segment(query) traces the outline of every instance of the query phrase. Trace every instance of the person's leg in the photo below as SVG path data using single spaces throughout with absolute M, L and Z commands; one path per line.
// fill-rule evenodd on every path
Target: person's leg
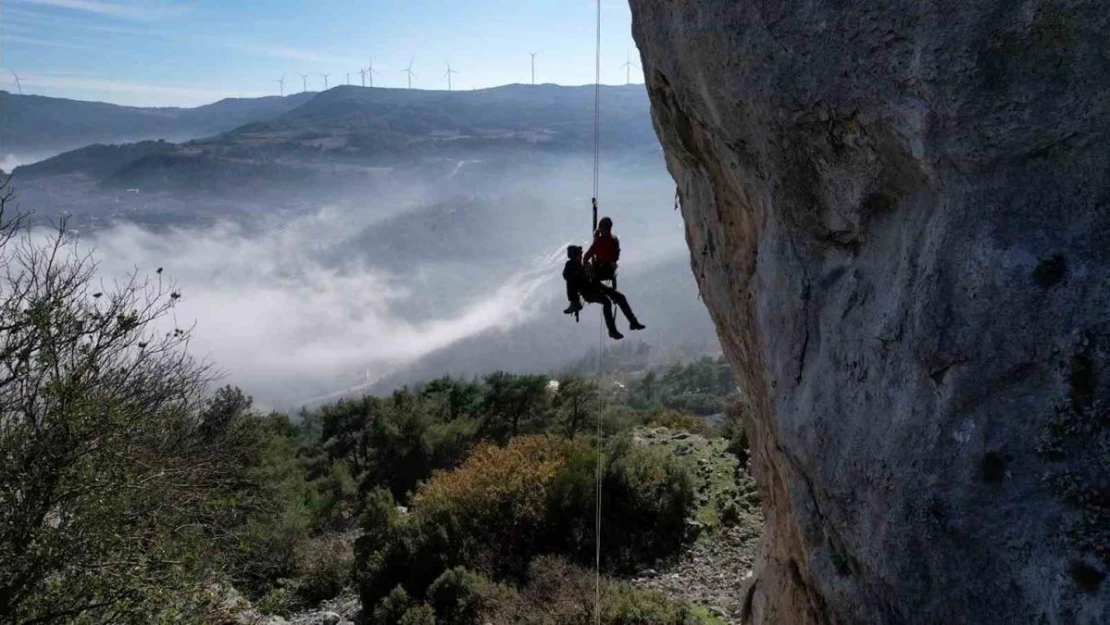
M 567 309 L 563 312 L 567 314 L 572 314 L 582 309 L 582 305 L 579 296 L 578 290 L 576 284 L 570 280 L 566 280 L 566 287 L 567 297 L 570 303 Z
M 604 294 L 598 292 L 596 293 L 584 294 L 586 301 L 592 303 L 598 303 L 602 305 L 603 309 L 603 315 L 608 331 L 610 337 L 618 340 L 624 337 L 618 330 L 615 321 L 615 317 L 611 300 Z
M 602 285 L 603 292 L 605 296 L 613 301 L 619 307 L 626 318 L 629 322 L 630 328 L 634 330 L 642 329 L 646 327 L 639 323 L 628 302 L 626 297 L 618 291 L 612 288 Z
M 617 330 L 613 308 L 611 301 L 606 297 L 602 303 L 603 307 L 603 313 L 609 336 L 614 339 L 619 340 L 623 338 L 623 335 Z

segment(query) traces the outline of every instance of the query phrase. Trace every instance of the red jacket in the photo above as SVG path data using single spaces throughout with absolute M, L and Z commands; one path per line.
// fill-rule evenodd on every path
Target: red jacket
M 583 261 L 586 262 L 593 258 L 602 263 L 615 263 L 619 259 L 620 251 L 619 239 L 611 234 L 595 236 L 593 243 L 583 257 Z

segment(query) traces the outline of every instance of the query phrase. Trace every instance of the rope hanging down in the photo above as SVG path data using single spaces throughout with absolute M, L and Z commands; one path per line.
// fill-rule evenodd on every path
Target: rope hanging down
M 601 579 L 600 575 L 601 541 L 602 468 L 603 458 L 601 412 L 601 393 L 598 387 L 596 406 L 596 442 L 597 450 L 595 508 L 595 624 L 600 625 L 601 619 Z M 596 40 L 595 63 L 594 146 L 592 210 L 593 214 L 591 236 L 597 231 L 598 220 L 599 173 L 600 151 L 600 78 L 601 56 L 601 0 L 596 0 Z M 603 312 L 599 329 L 599 340 L 597 378 L 600 384 L 604 349 L 604 317 Z

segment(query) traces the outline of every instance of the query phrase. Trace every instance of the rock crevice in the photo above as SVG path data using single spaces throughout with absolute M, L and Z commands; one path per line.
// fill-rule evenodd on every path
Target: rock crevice
M 998 623 L 1093 624 L 1110 618 L 1110 404 L 1110 56 L 1104 51 L 1110 16 L 1098 0 L 1019 0 L 1012 2 L 667 1 L 631 0 L 634 36 L 641 52 L 655 127 L 679 190 L 693 273 L 741 384 L 747 433 L 767 521 L 758 570 L 744 603 L 750 622 L 803 624 Z

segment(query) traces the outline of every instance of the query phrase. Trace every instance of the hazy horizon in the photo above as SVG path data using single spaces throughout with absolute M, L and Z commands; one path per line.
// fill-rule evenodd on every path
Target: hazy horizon
M 594 85 L 596 9 L 595 3 L 532 2 L 524 5 L 506 0 L 491 0 L 476 6 L 439 0 L 420 0 L 401 6 L 390 3 L 359 3 L 342 0 L 276 0 L 266 5 L 265 15 L 234 3 L 203 3 L 190 0 L 10 0 L 0 5 L 0 64 L 4 76 L 0 87 L 18 93 L 13 72 L 19 75 L 23 93 L 134 106 L 196 106 L 226 98 L 278 95 L 283 76 L 285 94 L 323 90 L 325 73 L 331 86 L 363 83 L 359 72 L 372 64 L 374 87 L 406 88 L 410 63 L 414 73 L 413 89 L 447 90 L 447 66 L 452 67 L 451 86 L 457 90 L 532 83 L 532 56 L 535 51 L 535 84 Z M 626 2 L 601 2 L 602 53 L 601 84 L 643 83 Z M 169 75 L 162 69 L 170 65 L 176 69 Z
M 116 102 L 105 99 L 85 99 L 28 92 L 26 88 L 22 94 L 8 89 L 0 89 L 0 93 L 13 95 L 34 96 L 128 107 L 157 109 L 164 108 L 197 109 L 228 100 L 253 100 L 265 98 L 290 98 L 301 94 L 316 95 L 323 93 L 323 90 L 315 90 L 287 92 L 283 95 L 265 93 L 253 95 L 231 95 L 208 101 L 187 105 L 139 105 Z M 436 89 L 414 86 L 410 89 L 402 86 L 383 86 L 375 85 L 372 89 L 404 91 L 420 91 L 438 93 L 463 93 L 477 91 L 486 91 L 510 87 L 529 87 L 533 88 L 554 87 L 571 89 L 596 87 L 596 83 L 564 84 L 549 82 L 532 84 L 515 82 L 465 89 Z M 623 83 L 600 83 L 601 88 L 638 87 L 645 87 L 641 77 L 641 82 Z M 371 89 L 369 85 L 363 87 L 357 84 L 330 85 L 328 90 L 344 87 Z

